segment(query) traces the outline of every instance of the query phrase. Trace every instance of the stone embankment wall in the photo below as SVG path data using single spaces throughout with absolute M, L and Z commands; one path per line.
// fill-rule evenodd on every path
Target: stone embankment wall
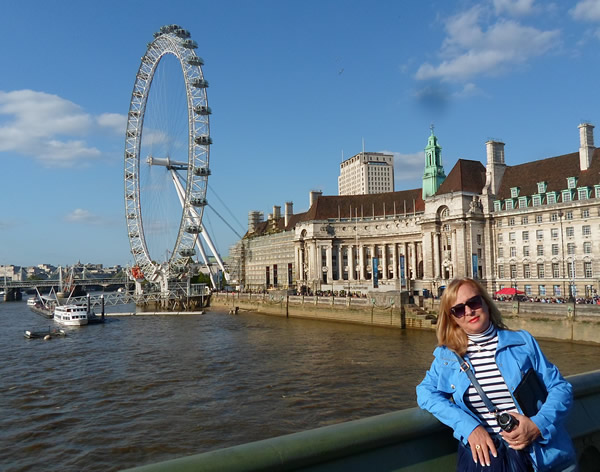
M 371 294 L 366 298 L 327 297 L 307 296 L 292 296 L 282 292 L 259 294 L 224 293 L 213 293 L 210 304 L 215 307 L 221 307 L 234 312 L 237 306 L 238 311 L 251 311 L 271 315 L 354 323 L 385 327 L 423 329 L 435 330 L 435 320 L 440 300 L 428 299 L 416 299 L 417 305 L 408 303 L 408 298 L 405 293 L 395 292 Z M 600 344 L 600 305 L 553 304 L 520 302 L 497 302 L 506 324 L 512 329 L 525 329 L 537 337 L 541 338 Z
M 282 292 L 264 294 L 214 293 L 211 297 L 211 306 L 222 307 L 234 312 L 237 306 L 238 311 L 250 311 L 277 316 L 305 318 L 398 328 L 435 329 L 435 317 L 416 307 L 412 310 L 407 309 L 407 298 L 402 294 L 390 291 L 385 294 L 373 294 L 366 298 L 340 297 L 294 296 Z

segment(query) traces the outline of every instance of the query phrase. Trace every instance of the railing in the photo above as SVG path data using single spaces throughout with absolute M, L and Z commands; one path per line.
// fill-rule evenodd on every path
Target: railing
M 46 280 L 37 280 L 15 281 L 8 281 L 4 283 L 0 282 L 0 286 L 9 288 L 23 288 L 46 287 L 58 287 L 62 284 L 60 280 L 48 279 Z M 99 278 L 97 279 L 76 279 L 69 284 L 76 285 L 86 286 L 93 285 L 125 285 L 132 282 L 126 278 Z M 62 285 L 67 284 L 66 280 L 63 280 Z
M 416 408 L 405 410 L 260 441 L 130 469 L 130 472 L 183 472 L 200 471 L 205 472 L 312 471 L 319 472 L 344 470 L 377 472 L 384 471 L 430 472 L 455 470 L 457 443 L 449 430 L 428 413 Z M 566 424 L 577 449 L 580 472 L 598 471 L 598 458 L 600 454 L 600 370 L 568 377 L 574 388 L 575 405 Z
M 258 293 L 260 294 L 234 292 L 230 293 L 224 292 L 218 294 L 227 298 L 247 301 L 258 300 L 274 302 L 286 302 L 286 298 L 289 303 L 300 304 L 317 304 L 355 306 L 368 306 L 372 303 L 369 298 L 349 297 L 317 296 L 289 295 L 289 296 L 267 293 Z

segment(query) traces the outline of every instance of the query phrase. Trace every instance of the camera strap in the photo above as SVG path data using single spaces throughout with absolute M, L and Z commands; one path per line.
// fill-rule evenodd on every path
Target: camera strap
M 493 404 L 487 395 L 486 395 L 477 379 L 476 378 L 472 370 L 470 365 L 457 353 L 453 351 L 455 355 L 458 359 L 460 364 L 460 368 L 469 378 L 473 386 L 476 390 L 487 408 L 492 414 L 497 415 L 499 412 L 498 408 Z

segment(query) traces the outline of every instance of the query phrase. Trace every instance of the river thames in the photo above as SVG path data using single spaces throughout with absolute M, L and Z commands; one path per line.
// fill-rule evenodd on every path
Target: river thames
M 24 329 L 44 329 L 54 323 L 31 312 L 24 302 L 0 303 L 2 362 L 0 370 L 2 381 L 2 414 L 0 418 L 0 471 L 113 471 L 416 406 L 415 388 L 431 362 L 436 335 L 429 331 L 411 331 L 267 316 L 244 312 L 234 317 L 223 311 L 210 311 L 204 315 L 111 317 L 107 323 L 70 329 L 67 337 L 48 340 L 23 338 Z M 600 346 L 541 341 L 542 349 L 565 375 L 597 369 Z

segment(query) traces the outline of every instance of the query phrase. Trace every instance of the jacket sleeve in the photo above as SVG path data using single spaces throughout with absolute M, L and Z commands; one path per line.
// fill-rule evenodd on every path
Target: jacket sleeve
M 440 359 L 436 358 L 427 372 L 422 382 L 416 387 L 417 401 L 419 407 L 433 414 L 439 421 L 452 428 L 454 437 L 466 445 L 468 442 L 468 437 L 476 427 L 481 423 L 455 403 L 452 398 L 452 386 L 449 378 L 445 378 L 442 376 L 450 376 L 452 372 L 451 368 L 443 365 Z
M 556 366 L 547 360 L 535 338 L 528 333 L 524 332 L 527 342 L 533 351 L 533 356 L 532 360 L 534 369 L 545 386 L 548 394 L 546 400 L 541 407 L 537 414 L 530 418 L 536 425 L 540 431 L 542 438 L 538 440 L 541 444 L 545 444 L 552 436 L 556 434 L 557 426 L 564 422 L 573 404 L 573 390 L 571 384 L 564 379 Z

